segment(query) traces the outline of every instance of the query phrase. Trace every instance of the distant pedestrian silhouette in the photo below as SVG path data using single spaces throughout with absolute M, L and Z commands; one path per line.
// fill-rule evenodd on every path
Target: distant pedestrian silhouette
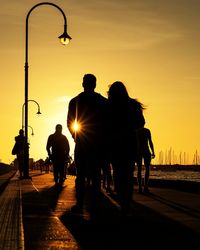
M 128 212 L 133 193 L 133 174 L 134 166 L 136 161 L 137 147 L 136 137 L 135 130 L 141 127 L 145 124 L 145 120 L 143 114 L 143 106 L 140 102 L 135 99 L 130 98 L 125 86 L 122 82 L 118 81 L 112 84 L 109 89 L 108 93 L 109 107 L 110 129 L 110 142 L 111 164 L 112 162 L 114 180 L 115 190 L 117 192 L 117 196 L 123 212 L 124 213 Z
M 67 121 L 67 126 L 73 137 L 75 142 L 75 152 L 74 156 L 75 164 L 77 169 L 77 173 L 75 185 L 76 191 L 76 205 L 72 207 L 72 211 L 77 212 L 82 212 L 84 204 L 85 188 L 87 182 L 87 178 L 90 178 L 91 182 L 91 208 L 95 210 L 98 205 L 98 198 L 100 193 L 101 187 L 101 168 L 105 161 L 106 153 L 106 135 L 105 133 L 106 129 L 106 125 L 107 99 L 98 93 L 95 92 L 96 82 L 96 77 L 92 74 L 86 74 L 83 78 L 83 82 L 82 84 L 84 91 L 72 99 L 69 104 L 68 114 Z M 74 129 L 74 122 L 79 126 L 79 130 Z
M 20 180 L 21 179 L 23 178 L 24 162 L 24 154 L 25 138 L 23 129 L 20 129 L 19 131 L 19 135 L 15 137 L 15 142 L 14 146 L 12 150 L 12 154 L 17 156 L 18 167 L 20 176 Z
M 55 133 L 50 135 L 48 138 L 46 148 L 49 157 L 52 162 L 53 166 L 53 170 L 55 185 L 58 186 L 62 186 L 62 185 L 64 181 L 64 169 L 66 161 L 68 160 L 70 147 L 69 144 L 68 140 L 66 136 L 62 134 L 62 125 L 58 124 L 57 124 L 55 129 Z
M 152 141 L 150 129 L 143 127 L 138 129 L 137 128 L 136 136 L 137 134 L 138 151 L 137 162 L 137 166 L 138 170 L 137 175 L 139 189 L 139 193 L 146 192 L 144 193 L 149 193 L 149 187 L 148 187 L 150 171 L 150 167 L 151 159 L 155 157 L 153 141 Z M 142 179 L 142 162 L 144 161 L 145 170 L 144 183 L 144 190 L 142 188 L 143 184 Z

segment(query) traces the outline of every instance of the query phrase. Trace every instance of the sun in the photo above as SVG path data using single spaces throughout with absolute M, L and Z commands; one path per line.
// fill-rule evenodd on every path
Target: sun
M 78 120 L 75 120 L 72 126 L 73 130 L 76 132 L 78 132 L 80 129 L 80 124 L 76 121 Z

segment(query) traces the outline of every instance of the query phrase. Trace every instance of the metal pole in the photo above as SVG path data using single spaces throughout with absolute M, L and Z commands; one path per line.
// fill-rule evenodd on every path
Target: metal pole
M 64 20 L 64 27 L 68 26 L 67 25 L 67 20 L 65 14 L 61 8 L 55 4 L 48 2 L 44 2 L 37 4 L 30 9 L 26 17 L 26 21 L 25 38 L 25 103 L 24 101 L 25 108 L 25 137 L 24 156 L 24 170 L 23 168 L 24 178 L 26 179 L 30 179 L 29 172 L 29 152 L 28 133 L 28 67 L 29 69 L 28 62 L 28 20 L 31 13 L 36 7 L 43 5 L 50 5 L 55 7 L 62 13 Z

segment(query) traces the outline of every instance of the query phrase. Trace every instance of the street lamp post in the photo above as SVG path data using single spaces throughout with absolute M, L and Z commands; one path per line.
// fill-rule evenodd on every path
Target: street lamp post
M 33 102 L 37 104 L 38 110 L 36 114 L 40 115 L 41 114 L 40 110 L 40 106 L 38 102 L 34 100 L 30 99 L 32 100 L 28 100 L 28 102 Z M 24 112 L 25 102 L 22 107 L 22 128 L 23 130 L 25 126 L 24 123 Z
M 26 17 L 26 21 L 25 40 L 25 103 L 24 101 L 25 109 L 25 140 L 24 159 L 24 178 L 26 179 L 30 179 L 29 174 L 29 153 L 28 134 L 28 67 L 29 69 L 28 62 L 28 25 L 29 17 L 32 11 L 36 8 L 42 5 L 48 5 L 52 6 L 56 8 L 62 13 L 64 20 L 64 31 L 63 33 L 59 38 L 62 44 L 64 45 L 68 44 L 71 39 L 71 38 L 67 33 L 67 19 L 65 14 L 61 8 L 55 4 L 48 2 L 42 2 L 33 6 L 29 11 Z

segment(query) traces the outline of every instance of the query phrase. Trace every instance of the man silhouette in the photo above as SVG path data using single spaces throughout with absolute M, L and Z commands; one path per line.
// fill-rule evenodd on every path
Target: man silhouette
M 62 186 L 62 185 L 64 181 L 64 171 L 65 163 L 67 160 L 69 156 L 69 151 L 70 149 L 68 140 L 66 136 L 62 134 L 62 125 L 58 124 L 57 124 L 55 129 L 55 133 L 50 135 L 48 138 L 46 148 L 47 151 L 50 159 L 52 160 L 53 168 L 54 179 L 56 186 Z
M 83 82 L 82 84 L 84 91 L 72 99 L 69 104 L 67 123 L 68 128 L 72 135 L 74 139 L 75 143 L 75 152 L 74 154 L 77 173 L 75 185 L 76 191 L 76 197 L 77 201 L 75 206 L 71 208 L 73 212 L 82 212 L 84 201 L 85 183 L 88 176 L 91 180 L 91 188 L 92 192 L 91 197 L 91 208 L 94 208 L 98 203 L 98 198 L 100 193 L 101 185 L 101 168 L 104 163 L 106 159 L 106 121 L 107 99 L 98 93 L 95 92 L 96 82 L 96 77 L 92 74 L 86 74 L 83 78 Z M 73 129 L 74 121 L 79 125 L 80 129 L 77 131 Z
M 17 136 L 15 136 L 15 144 L 12 151 L 12 154 L 17 156 L 18 167 L 20 176 L 18 177 L 21 179 L 23 178 L 24 166 L 24 154 L 25 138 L 23 129 L 20 129 L 19 131 L 19 135 Z

